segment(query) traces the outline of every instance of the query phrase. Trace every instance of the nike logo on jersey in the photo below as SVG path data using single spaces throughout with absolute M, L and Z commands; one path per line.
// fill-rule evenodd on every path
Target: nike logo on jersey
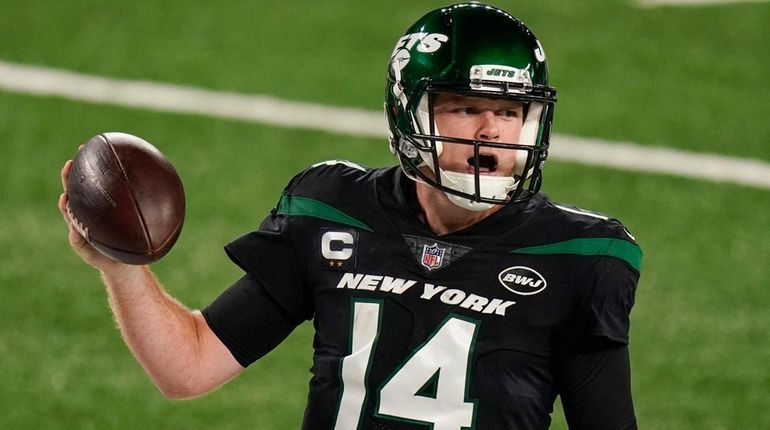
M 419 298 L 428 301 L 438 301 L 447 305 L 455 306 L 484 314 L 491 314 L 505 316 L 508 308 L 516 303 L 515 301 L 505 300 L 497 298 L 489 298 L 457 289 L 451 289 L 445 286 L 436 285 L 429 283 L 423 283 Z M 379 275 L 352 273 L 344 273 L 335 288 L 340 289 L 350 289 L 376 291 L 400 295 L 406 293 L 411 290 L 413 286 L 417 285 L 418 281 Z

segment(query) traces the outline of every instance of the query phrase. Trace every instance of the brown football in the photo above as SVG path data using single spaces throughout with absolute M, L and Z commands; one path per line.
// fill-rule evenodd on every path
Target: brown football
M 97 135 L 89 140 L 76 155 L 67 179 L 68 206 L 67 211 L 76 229 L 99 251 L 115 260 L 130 264 L 149 264 L 163 257 L 173 246 L 181 233 L 185 212 L 185 198 L 182 183 L 174 167 L 160 151 L 143 139 L 126 133 L 110 132 Z

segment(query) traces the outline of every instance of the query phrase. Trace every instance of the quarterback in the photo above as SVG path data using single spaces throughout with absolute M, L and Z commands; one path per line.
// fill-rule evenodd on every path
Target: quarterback
M 385 97 L 390 149 L 400 162 L 397 167 L 370 169 L 345 161 L 324 161 L 295 175 L 257 231 L 245 233 L 224 248 L 245 274 L 202 311 L 190 311 L 165 293 L 147 266 L 125 266 L 96 253 L 70 225 L 70 243 L 83 259 L 100 269 L 125 340 L 164 395 L 175 399 L 197 395 L 218 387 L 278 345 L 298 324 L 312 319 L 315 331 L 313 364 L 303 430 L 431 429 L 548 429 L 555 400 L 560 396 L 570 429 L 637 429 L 630 389 L 629 320 L 643 255 L 635 240 L 616 219 L 553 202 L 540 191 L 557 91 L 549 86 L 546 55 L 540 43 L 523 23 L 502 10 L 478 3 L 455 4 L 427 13 L 399 38 L 388 62 Z M 66 189 L 59 203 L 64 212 Z M 70 163 L 61 172 L 66 180 Z

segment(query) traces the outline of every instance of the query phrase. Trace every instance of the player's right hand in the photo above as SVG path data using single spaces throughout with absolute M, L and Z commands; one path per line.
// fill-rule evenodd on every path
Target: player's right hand
M 58 202 L 58 207 L 69 229 L 68 237 L 70 246 L 85 262 L 95 267 L 105 273 L 129 270 L 132 266 L 121 263 L 111 259 L 98 251 L 86 241 L 73 225 L 67 209 L 68 196 L 67 193 L 67 180 L 73 161 L 74 160 L 68 160 L 61 169 L 61 177 L 63 192 L 60 196 Z

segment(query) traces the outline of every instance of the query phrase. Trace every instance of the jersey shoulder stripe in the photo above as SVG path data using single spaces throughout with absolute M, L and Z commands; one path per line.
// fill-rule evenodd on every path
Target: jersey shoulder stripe
M 375 188 L 376 179 L 385 173 L 386 169 L 366 168 L 347 161 L 332 160 L 318 163 L 297 174 L 284 189 L 273 212 L 291 218 L 303 217 L 337 223 L 364 231 L 373 232 L 382 228 L 377 216 L 381 211 L 371 210 L 378 205 Z
M 357 219 L 327 204 L 315 199 L 307 197 L 291 196 L 283 193 L 277 207 L 277 213 L 288 216 L 305 216 L 317 218 L 342 224 L 358 228 L 371 232 L 374 230 Z
M 641 270 L 641 265 L 643 253 L 639 246 L 631 242 L 622 239 L 608 238 L 578 238 L 555 243 L 536 246 L 532 246 L 514 249 L 510 253 L 543 255 L 546 254 L 573 254 L 589 256 L 605 256 L 617 258 L 624 261 L 632 267 L 638 272 Z

